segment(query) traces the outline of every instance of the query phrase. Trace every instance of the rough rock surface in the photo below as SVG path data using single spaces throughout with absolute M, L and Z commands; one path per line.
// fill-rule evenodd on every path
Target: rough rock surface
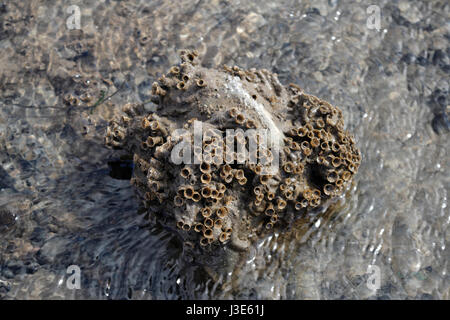
M 153 85 L 153 101 L 158 106 L 156 112 L 146 112 L 141 104 L 129 104 L 124 107 L 125 114 L 113 121 L 107 129 L 105 142 L 108 146 L 125 149 L 134 156 L 135 169 L 132 181 L 144 205 L 159 222 L 178 233 L 188 246 L 209 249 L 230 243 L 233 248 L 246 249 L 252 239 L 277 229 L 284 230 L 292 227 L 293 222 L 308 213 L 325 211 L 331 200 L 342 194 L 360 165 L 361 155 L 351 134 L 344 130 L 344 124 L 341 110 L 314 96 L 304 93 L 301 88 L 293 84 L 286 87 L 279 82 L 277 75 L 268 71 L 225 66 L 221 69 L 204 68 L 199 65 L 197 51 L 181 50 L 181 64 L 174 66 Z

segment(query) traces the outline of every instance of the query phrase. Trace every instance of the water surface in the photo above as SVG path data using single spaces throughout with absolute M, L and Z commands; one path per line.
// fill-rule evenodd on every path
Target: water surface
M 0 6 L 0 269 L 0 299 L 165 299 L 192 298 L 343 299 L 449 299 L 450 215 L 448 204 L 449 178 L 449 130 L 450 14 L 448 1 L 275 1 L 70 1 L 4 1 Z M 102 146 L 105 127 L 126 102 L 148 102 L 152 82 L 178 60 L 178 49 L 195 47 L 201 55 L 203 65 L 211 67 L 224 64 L 267 69 L 277 73 L 283 83 L 297 83 L 307 92 L 329 101 L 343 110 L 347 128 L 354 133 L 363 155 L 363 160 L 352 191 L 352 196 L 332 219 L 314 221 L 305 236 L 293 241 L 280 241 L 277 235 L 262 241 L 237 274 L 233 275 L 234 288 L 226 287 L 227 279 L 203 280 L 196 277 L 196 267 L 181 262 L 179 242 L 169 233 L 158 226 L 150 226 L 144 214 L 138 215 L 138 204 L 128 180 L 112 177 L 108 163 L 123 155 Z M 66 268 L 72 264 L 80 266 L 82 273 L 81 290 L 68 290 Z M 70 96 L 91 95 L 93 103 L 118 91 L 114 96 L 93 108 L 80 101 L 76 106 L 65 103 Z M 372 291 L 367 286 L 369 264 L 379 267 L 381 277 L 380 290 Z M 381 17 L 379 30 L 368 27 L 368 5 L 379 6 Z M 77 5 L 81 12 L 80 29 L 69 29 L 73 11 L 67 11 L 69 5 Z

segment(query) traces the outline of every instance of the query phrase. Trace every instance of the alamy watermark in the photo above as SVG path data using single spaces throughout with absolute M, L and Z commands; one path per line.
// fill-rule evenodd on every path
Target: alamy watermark
M 269 129 L 226 129 L 225 132 L 212 128 L 207 128 L 203 131 L 203 123 L 196 120 L 193 126 L 193 133 L 186 129 L 178 129 L 173 132 L 172 136 L 177 142 L 171 152 L 171 161 L 175 164 L 200 164 L 204 162 L 218 165 L 235 163 L 240 164 L 259 165 L 261 170 L 259 174 L 266 175 L 273 175 L 277 173 L 279 168 L 279 157 L 280 141 L 274 138 Z
M 71 15 L 68 17 L 66 21 L 66 25 L 69 30 L 77 30 L 81 29 L 81 11 L 78 5 L 72 5 L 68 7 L 67 6 L 66 12 Z
M 369 274 L 369 276 L 366 283 L 368 289 L 374 292 L 376 292 L 379 288 L 380 290 L 381 282 L 381 273 L 380 268 L 376 265 L 369 265 L 367 269 L 367 274 Z
M 80 289 L 81 289 L 81 270 L 79 266 L 75 265 L 71 265 L 67 268 L 66 273 L 70 275 L 69 276 L 66 282 L 66 286 L 69 290 Z
M 381 10 L 379 6 L 375 5 L 369 5 L 371 6 L 367 7 L 366 12 L 369 16 L 368 16 L 366 24 L 367 28 L 371 30 L 376 29 L 374 30 L 380 31 L 381 29 Z

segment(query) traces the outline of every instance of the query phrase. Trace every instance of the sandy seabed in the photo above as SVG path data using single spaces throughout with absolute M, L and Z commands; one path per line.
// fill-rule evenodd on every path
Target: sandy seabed
M 447 1 L 264 1 L 76 1 L 2 1 L 0 11 L 0 299 L 174 299 L 178 298 L 353 299 L 450 299 L 449 261 L 450 215 L 448 207 L 449 175 L 449 135 L 450 7 Z M 201 275 L 197 266 L 180 262 L 180 244 L 172 234 L 156 226 L 149 226 L 145 215 L 138 215 L 138 203 L 128 180 L 111 178 L 108 162 L 119 158 L 122 154 L 104 147 L 103 140 L 106 126 L 126 103 L 149 102 L 152 83 L 172 65 L 178 62 L 178 50 L 185 48 L 197 48 L 204 66 L 235 65 L 245 68 L 262 68 L 278 73 L 281 83 L 297 83 L 306 91 L 342 108 L 347 129 L 354 134 L 363 158 L 350 198 L 333 219 L 313 220 L 306 236 L 289 243 L 280 243 L 277 233 L 261 242 L 238 272 L 227 278 Z M 72 290 L 66 286 L 68 265 L 78 265 L 81 270 L 81 290 Z M 380 288 L 374 292 L 368 285 L 368 266 L 377 266 L 380 272 Z M 371 28 L 367 7 L 377 5 L 380 11 L 380 30 Z M 70 4 L 80 9 L 80 29 L 72 29 L 74 11 L 68 10 Z M 71 96 L 81 97 L 79 102 L 71 105 L 66 100 Z M 95 106 L 101 97 L 106 97 L 120 90 L 111 98 Z

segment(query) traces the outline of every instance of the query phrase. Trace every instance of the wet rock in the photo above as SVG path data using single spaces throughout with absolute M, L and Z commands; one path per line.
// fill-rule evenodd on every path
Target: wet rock
M 5 188 L 9 188 L 13 189 L 14 182 L 13 180 L 7 172 L 1 167 L 0 168 L 0 190 Z
M 407 63 L 405 64 L 410 64 L 415 62 L 416 58 L 413 53 L 407 53 L 402 56 L 401 61 Z
M 25 268 L 27 274 L 34 274 L 39 268 L 39 264 L 33 261 L 31 262 L 26 262 L 25 265 L 26 270 Z
M 11 288 L 11 284 L 7 281 L 3 280 L 0 279 L 0 299 L 4 297 L 9 292 Z
M 70 246 L 71 240 L 56 236 L 47 241 L 41 248 L 36 255 L 37 262 L 41 265 L 53 264 L 57 261 L 64 263 L 64 261 L 58 260 L 58 255 L 66 251 L 67 246 Z
M 244 251 L 251 245 L 252 240 L 277 230 L 290 230 L 300 217 L 325 211 L 335 197 L 343 194 L 360 165 L 361 155 L 351 134 L 345 130 L 341 110 L 322 100 L 306 93 L 296 85 L 283 86 L 276 75 L 268 71 L 225 66 L 221 69 L 210 69 L 200 66 L 197 51 L 182 50 L 181 63 L 174 66 L 152 85 L 153 102 L 157 105 L 157 112 L 146 112 L 141 104 L 129 104 L 124 107 L 124 114 L 111 122 L 106 134 L 105 143 L 112 148 L 121 148 L 134 155 L 134 171 L 131 180 L 144 205 L 154 218 L 178 234 L 187 247 L 195 251 L 206 250 L 213 254 L 220 252 L 220 248 L 230 246 L 233 250 Z
M 439 49 L 434 52 L 432 60 L 433 65 L 437 65 L 441 67 L 442 68 L 450 63 L 450 60 L 447 55 L 443 50 L 442 50 Z
M 240 35 L 243 36 L 247 36 L 252 33 L 266 24 L 266 19 L 265 21 L 264 17 L 259 14 L 252 12 L 251 11 L 244 19 L 240 25 L 236 28 L 236 32 Z
M 439 134 L 450 131 L 450 121 L 449 117 L 448 112 L 446 113 L 440 113 L 434 116 L 434 117 L 432 121 L 432 127 L 434 131 L 438 134 Z
M 16 260 L 9 260 L 5 265 L 3 268 L 3 273 L 9 276 L 11 275 L 14 276 L 21 274 L 25 271 L 25 267 L 22 261 Z
M 46 232 L 45 228 L 40 227 L 36 227 L 31 234 L 30 239 L 33 242 L 41 243 L 46 237 Z
M 450 131 L 450 122 L 449 118 L 450 110 L 448 95 L 448 85 L 442 85 L 435 89 L 429 98 L 428 102 L 434 114 L 431 124 L 434 131 L 438 134 Z
M 8 227 L 12 226 L 15 223 L 16 217 L 17 216 L 5 207 L 1 208 L 0 209 L 0 227 Z
M 424 293 L 416 297 L 416 299 L 421 300 L 435 300 L 435 297 L 434 299 L 433 295 L 426 293 Z

